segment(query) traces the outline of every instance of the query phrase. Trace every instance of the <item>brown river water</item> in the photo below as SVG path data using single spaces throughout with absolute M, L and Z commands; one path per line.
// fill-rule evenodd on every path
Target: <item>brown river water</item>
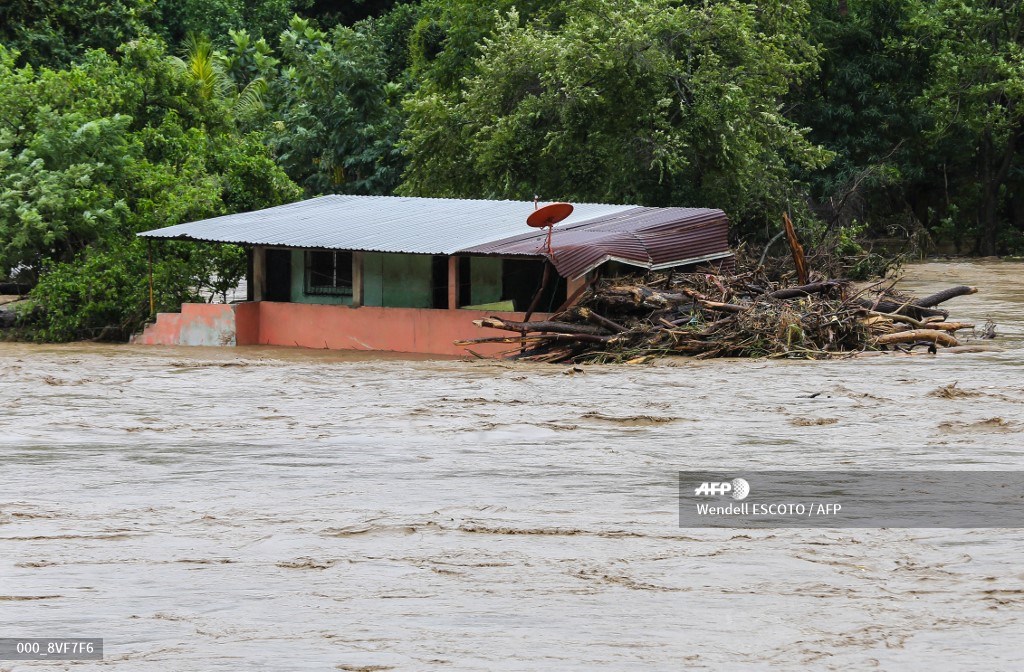
M 486 361 L 435 360 L 268 348 L 220 349 L 93 345 L 42 346 L 0 343 L 0 636 L 104 637 L 105 660 L 85 662 L 0 662 L 0 670 L 475 670 L 1024 669 L 1024 530 L 825 529 L 699 530 L 678 527 L 677 471 L 687 469 L 1024 470 L 1024 264 L 1005 262 L 934 262 L 908 267 L 906 288 L 922 293 L 954 284 L 978 284 L 982 292 L 947 303 L 957 317 L 998 322 L 1000 352 L 873 357 L 827 362 L 673 360 L 653 366 L 553 367 Z M 954 381 L 967 395 L 950 399 L 931 394 Z

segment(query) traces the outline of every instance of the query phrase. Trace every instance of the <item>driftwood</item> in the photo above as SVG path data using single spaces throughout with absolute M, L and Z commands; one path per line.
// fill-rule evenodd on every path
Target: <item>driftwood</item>
M 772 281 L 760 269 L 730 276 L 707 273 L 672 273 L 599 280 L 589 285 L 579 304 L 544 320 L 513 321 L 495 316 L 475 321 L 478 326 L 506 331 L 513 334 L 458 341 L 457 345 L 509 344 L 506 356 L 530 362 L 607 362 L 640 363 L 659 355 L 676 354 L 702 358 L 732 356 L 823 358 L 884 349 L 905 344 L 927 343 L 930 349 L 960 346 L 954 332 L 975 327 L 970 321 L 946 321 L 947 312 L 934 307 L 945 300 L 977 291 L 969 287 L 953 287 L 920 300 L 894 290 L 893 283 L 883 289 L 874 286 L 852 293 L 846 280 L 820 279 L 788 287 Z
M 784 213 L 783 216 L 784 227 L 788 243 L 791 250 L 799 281 L 803 286 L 809 283 L 809 273 L 804 250 L 798 239 L 792 222 L 788 214 Z
M 908 316 L 894 313 L 883 313 L 869 310 L 865 312 L 870 316 L 893 321 L 909 325 L 915 328 L 924 328 L 926 323 Z
M 914 304 L 880 297 L 874 301 L 864 298 L 857 298 L 857 305 L 870 311 L 893 314 L 901 314 L 921 320 L 927 317 L 948 317 L 948 311 L 926 307 L 920 307 Z
M 454 341 L 455 345 L 462 347 L 469 345 L 485 343 L 520 343 L 524 344 L 541 341 L 551 343 L 582 343 L 605 344 L 610 343 L 614 337 L 606 336 L 599 336 L 588 334 L 538 334 L 521 336 L 497 337 L 487 337 Z
M 936 293 L 917 300 L 913 303 L 918 307 L 930 308 L 956 297 L 977 293 L 978 289 L 976 287 L 964 286 L 957 286 Z
M 955 337 L 944 331 L 933 329 L 916 329 L 912 330 L 893 333 L 880 336 L 875 339 L 875 343 L 879 345 L 888 345 L 900 343 L 911 343 L 927 341 L 947 347 L 959 346 L 959 342 Z
M 518 322 L 492 317 L 472 321 L 477 326 L 524 333 L 529 332 L 547 332 L 571 334 L 607 335 L 604 329 L 587 325 L 553 321 Z
M 620 333 L 628 330 L 626 327 L 600 315 L 591 310 L 582 307 L 579 312 L 580 316 L 597 325 L 615 333 Z
M 722 312 L 737 313 L 745 311 L 745 307 L 739 305 L 706 300 L 698 300 L 699 304 L 703 307 Z
M 530 304 L 524 318 L 528 321 L 539 305 L 541 299 L 544 292 L 549 284 L 552 273 L 552 265 L 550 261 L 545 261 L 541 283 L 536 292 Z
M 781 300 L 786 299 L 808 296 L 812 294 L 826 293 L 834 289 L 843 287 L 846 283 L 842 281 L 828 280 L 774 291 L 766 294 L 770 297 Z
M 930 323 L 923 323 L 925 325 L 921 328 L 951 332 L 966 329 L 974 329 L 976 324 L 964 322 L 928 322 Z M 906 328 L 898 328 L 898 330 L 909 330 L 910 326 Z
M 639 308 L 665 308 L 690 300 L 689 295 L 682 293 L 671 293 L 653 289 L 647 286 L 638 285 L 630 286 L 613 286 L 605 289 L 599 296 L 599 302 L 611 305 L 628 306 Z

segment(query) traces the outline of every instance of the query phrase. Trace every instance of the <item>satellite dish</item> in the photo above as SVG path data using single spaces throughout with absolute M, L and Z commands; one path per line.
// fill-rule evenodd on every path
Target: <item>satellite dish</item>
M 551 240 L 554 225 L 570 216 L 574 209 L 571 204 L 562 202 L 553 203 L 536 209 L 537 202 L 535 197 L 535 210 L 527 219 L 528 226 L 536 228 L 547 228 L 546 250 L 549 255 L 552 253 Z
M 535 210 L 527 219 L 527 224 L 532 227 L 539 228 L 548 227 L 560 222 L 570 216 L 574 209 L 572 205 L 568 203 L 558 202 L 541 207 Z

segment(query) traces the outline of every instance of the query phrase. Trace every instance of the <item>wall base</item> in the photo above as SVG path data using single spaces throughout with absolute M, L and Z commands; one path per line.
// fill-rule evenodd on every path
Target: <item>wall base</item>
M 525 318 L 524 313 L 465 310 L 365 307 L 270 302 L 263 301 L 235 304 L 183 304 L 181 313 L 162 313 L 143 332 L 132 339 L 133 343 L 147 345 L 270 345 L 341 350 L 381 351 L 447 355 L 467 355 L 467 350 L 453 344 L 454 340 L 499 336 L 513 336 L 511 332 L 477 327 L 471 322 L 490 316 L 519 321 Z M 514 346 L 507 344 L 480 344 L 471 348 L 481 355 L 492 355 Z M 537 319 L 547 318 L 547 314 L 534 314 Z

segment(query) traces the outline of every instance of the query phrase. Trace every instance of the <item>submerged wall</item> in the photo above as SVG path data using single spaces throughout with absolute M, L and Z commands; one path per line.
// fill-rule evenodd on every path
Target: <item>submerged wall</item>
M 523 313 L 497 313 L 489 311 L 404 308 L 358 307 L 293 303 L 250 302 L 238 304 L 184 304 L 181 313 L 160 313 L 156 322 L 133 339 L 134 343 L 152 345 L 273 345 L 324 349 L 382 351 L 450 355 L 467 355 L 466 349 L 453 345 L 454 340 L 499 336 L 515 336 L 510 332 L 476 327 L 472 322 L 492 315 L 512 320 L 523 320 Z M 480 344 L 471 348 L 479 354 L 490 355 L 512 348 L 510 344 Z M 547 317 L 536 313 L 537 318 Z
M 236 306 L 247 304 L 190 304 L 183 304 L 181 313 L 159 313 L 155 322 L 147 326 L 144 331 L 131 339 L 132 343 L 152 345 L 232 346 L 237 344 L 237 321 Z

